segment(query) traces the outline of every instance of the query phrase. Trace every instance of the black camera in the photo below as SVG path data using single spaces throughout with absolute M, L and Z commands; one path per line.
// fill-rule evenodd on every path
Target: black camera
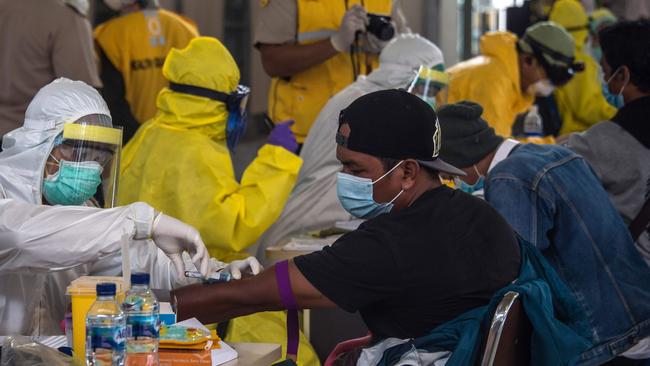
M 368 20 L 368 24 L 366 28 L 366 31 L 372 34 L 382 41 L 387 41 L 393 38 L 395 33 L 395 29 L 391 21 L 391 17 L 372 13 L 368 13 L 367 16 Z

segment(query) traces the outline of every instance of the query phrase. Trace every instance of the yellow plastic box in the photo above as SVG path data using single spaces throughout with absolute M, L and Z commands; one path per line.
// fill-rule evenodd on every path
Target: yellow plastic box
M 123 302 L 126 290 L 126 286 L 122 277 L 94 276 L 83 276 L 71 282 L 67 289 L 67 295 L 71 296 L 72 310 L 73 338 L 73 347 L 76 360 L 85 360 L 86 324 L 86 315 L 92 305 L 96 299 L 96 284 L 104 282 L 111 282 L 116 284 L 116 296 L 119 303 Z

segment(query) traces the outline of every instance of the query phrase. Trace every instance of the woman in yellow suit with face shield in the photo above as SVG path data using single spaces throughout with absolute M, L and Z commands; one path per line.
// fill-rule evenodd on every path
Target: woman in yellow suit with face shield
M 244 251 L 277 219 L 295 183 L 302 161 L 294 152 L 298 147 L 287 123 L 278 125 L 271 133 L 268 143 L 260 149 L 256 158 L 247 168 L 240 182 L 235 180 L 230 153 L 245 128 L 245 105 L 249 89 L 238 85 L 240 76 L 238 68 L 230 53 L 218 40 L 208 37 L 195 38 L 184 50 L 172 49 L 163 66 L 163 74 L 171 84 L 159 93 L 157 100 L 158 111 L 155 117 L 144 124 L 124 149 L 121 170 L 119 202 L 123 204 L 139 201 L 147 202 L 158 210 L 196 227 L 199 231 L 212 256 L 227 261 L 248 256 Z M 232 320 L 225 340 L 255 342 L 286 343 L 285 314 L 273 311 Z M 300 365 L 316 365 L 320 362 L 303 335 L 299 360 Z

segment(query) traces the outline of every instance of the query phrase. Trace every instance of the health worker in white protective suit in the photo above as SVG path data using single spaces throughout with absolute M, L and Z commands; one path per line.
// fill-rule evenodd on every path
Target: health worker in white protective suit
M 99 208 L 98 200 L 111 207 L 116 198 L 118 162 L 122 138 L 121 130 L 113 128 L 108 108 L 97 91 L 85 83 L 61 78 L 43 87 L 28 106 L 23 127 L 4 135 L 0 158 L 0 335 L 42 335 L 61 334 L 59 324 L 66 312 L 66 288 L 72 280 L 84 275 L 119 275 L 122 269 L 121 240 L 123 235 L 129 237 L 129 258 L 132 270 L 150 272 L 152 288 L 168 289 L 190 282 L 182 275 L 185 270 L 199 270 L 204 275 L 225 267 L 235 278 L 241 277 L 241 271 L 259 272 L 259 263 L 252 258 L 226 265 L 210 258 L 198 232 L 194 228 L 159 212 L 143 202 L 115 208 Z
M 379 60 L 379 67 L 366 76 L 360 76 L 357 80 L 330 99 L 318 116 L 304 144 L 300 155 L 304 162 L 296 184 L 281 216 L 258 241 L 257 258 L 265 258 L 265 248 L 276 245 L 294 235 L 300 234 L 310 230 L 327 228 L 338 221 L 345 221 L 355 219 L 343 209 L 337 197 L 336 186 L 336 176 L 342 167 L 336 157 L 336 148 L 335 137 L 338 126 L 339 113 L 357 98 L 369 93 L 385 89 L 413 87 L 413 92 L 435 107 L 437 93 L 440 98 L 445 92 L 439 93 L 448 83 L 448 76 L 445 72 L 443 54 L 435 44 L 416 34 L 401 34 L 390 41 L 381 52 Z M 423 83 L 419 76 L 426 76 L 432 83 Z M 425 91 L 421 85 L 429 86 Z M 438 97 L 438 103 L 442 102 Z

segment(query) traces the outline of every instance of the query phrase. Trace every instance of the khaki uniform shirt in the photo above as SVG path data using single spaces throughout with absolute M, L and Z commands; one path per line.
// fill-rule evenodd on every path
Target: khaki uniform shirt
M 24 115 L 29 103 L 39 89 L 59 77 L 66 77 L 70 79 L 83 81 L 95 87 L 101 87 L 93 46 L 91 27 L 87 19 L 59 0 L 0 0 L 0 136 L 23 125 Z

